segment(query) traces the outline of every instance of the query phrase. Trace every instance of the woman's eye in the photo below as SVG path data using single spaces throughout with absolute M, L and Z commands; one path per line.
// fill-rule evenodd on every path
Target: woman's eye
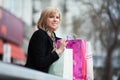
M 58 19 L 59 19 L 59 16 L 55 17 Z
M 49 16 L 49 18 L 54 18 L 54 16 Z
M 59 19 L 61 17 L 57 16 L 49 16 L 49 18 L 54 18 Z

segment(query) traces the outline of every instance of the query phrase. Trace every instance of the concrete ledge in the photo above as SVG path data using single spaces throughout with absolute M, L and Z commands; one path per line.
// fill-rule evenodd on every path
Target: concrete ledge
M 15 80 L 66 80 L 60 77 L 49 74 L 34 70 L 23 67 L 16 65 L 11 64 L 2 62 L 0 60 L 0 80 L 12 80 L 10 79 Z

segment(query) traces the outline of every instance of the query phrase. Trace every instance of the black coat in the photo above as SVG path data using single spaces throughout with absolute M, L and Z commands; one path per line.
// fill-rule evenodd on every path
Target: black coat
M 52 52 L 53 48 L 53 43 L 51 39 L 48 35 L 47 32 L 44 31 L 40 29 L 36 31 L 35 31 L 32 36 L 29 43 L 28 50 L 27 61 L 25 65 L 26 67 L 37 70 L 45 72 L 48 72 L 50 65 L 59 58 L 59 57 L 55 51 Z M 58 39 L 55 35 L 56 40 L 60 39 L 59 38 Z

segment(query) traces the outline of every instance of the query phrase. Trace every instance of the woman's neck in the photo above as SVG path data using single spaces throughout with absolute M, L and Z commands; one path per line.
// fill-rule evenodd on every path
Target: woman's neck
M 53 32 L 49 30 L 46 32 L 50 35 L 48 36 L 52 36 L 53 34 Z
M 53 42 L 53 47 L 56 48 L 55 39 L 54 31 L 53 33 L 51 30 L 51 33 L 48 29 L 47 33 Z

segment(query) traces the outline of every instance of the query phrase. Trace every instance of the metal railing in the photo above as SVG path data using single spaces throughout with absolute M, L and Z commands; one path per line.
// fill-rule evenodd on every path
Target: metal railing
M 61 77 L 56 76 L 49 74 L 34 70 L 26 68 L 21 66 L 15 65 L 9 63 L 5 63 L 0 61 L 0 80 L 66 80 Z

